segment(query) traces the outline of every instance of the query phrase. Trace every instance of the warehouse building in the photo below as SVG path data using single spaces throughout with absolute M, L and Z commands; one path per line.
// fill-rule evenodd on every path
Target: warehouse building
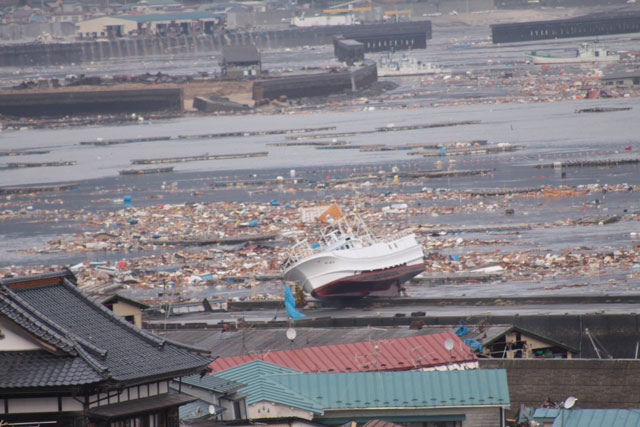
M 216 29 L 221 27 L 224 21 L 224 14 L 205 12 L 188 12 L 186 13 L 168 13 L 145 15 L 120 15 L 96 18 L 78 23 L 76 33 L 81 39 L 114 38 L 129 36 L 139 36 L 143 35 L 150 36 L 188 35 L 207 34 L 212 34 Z

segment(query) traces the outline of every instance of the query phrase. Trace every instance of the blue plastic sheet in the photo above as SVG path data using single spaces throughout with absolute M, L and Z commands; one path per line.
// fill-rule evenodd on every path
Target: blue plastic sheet
M 482 344 L 478 341 L 474 339 L 465 339 L 464 342 L 465 345 L 469 346 L 472 350 L 477 351 L 481 351 L 482 349 Z
M 288 284 L 285 284 L 284 295 L 285 308 L 290 318 L 293 319 L 306 317 L 307 316 L 296 310 L 295 305 L 296 305 L 294 297 Z
M 458 325 L 460 326 L 456 329 L 455 334 L 460 337 L 464 336 L 465 335 L 469 332 L 468 328 L 464 325 Z

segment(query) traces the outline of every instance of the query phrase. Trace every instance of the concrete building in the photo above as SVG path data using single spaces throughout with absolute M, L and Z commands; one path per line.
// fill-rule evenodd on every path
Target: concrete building
M 210 366 L 214 372 L 225 370 L 255 360 L 261 360 L 304 372 L 345 372 L 419 370 L 440 370 L 473 369 L 478 367 L 477 357 L 453 332 L 443 332 L 416 336 L 315 346 L 309 346 L 293 349 L 246 354 L 218 358 Z M 452 347 L 450 352 L 445 345 L 448 341 Z
M 214 405 L 217 420 L 227 421 L 243 419 L 247 419 L 247 414 L 246 395 L 237 391 L 246 386 L 245 384 L 211 375 L 193 375 L 188 377 L 184 377 L 177 381 L 172 382 L 172 388 L 195 397 L 208 405 Z
M 444 425 L 458 427 L 496 427 L 505 425 L 504 411 L 510 404 L 505 370 L 410 371 L 390 372 L 306 373 L 258 360 L 217 373 L 216 376 L 248 384 L 238 392 L 247 394 L 248 413 L 249 419 L 256 420 L 279 418 L 301 419 L 329 425 L 341 425 L 353 421 L 361 423 L 376 419 L 382 419 L 389 422 L 402 422 L 406 426 L 435 426 Z
M 344 39 L 340 37 L 336 37 L 333 42 L 334 46 L 334 55 L 338 60 L 352 66 L 356 62 L 363 61 L 365 52 L 364 44 L 355 40 Z
M 186 12 L 184 13 L 166 13 L 146 15 L 119 15 L 97 18 L 79 22 L 77 26 L 77 35 L 82 39 L 109 38 L 116 38 L 128 36 L 163 36 L 178 35 L 211 34 L 222 25 L 224 18 L 223 14 L 204 12 Z
M 511 407 L 507 416 L 513 417 L 521 405 L 529 407 L 540 407 L 549 399 L 555 402 L 561 402 L 569 396 L 578 398 L 579 407 L 585 409 L 636 409 L 640 400 L 640 360 L 584 359 L 482 359 L 478 360 L 481 369 L 507 369 Z
M 604 89 L 617 88 L 615 87 L 625 88 L 636 87 L 640 85 L 640 71 L 620 73 L 605 75 L 599 79 L 602 81 L 602 88 Z
M 532 420 L 544 426 L 559 427 L 594 427 L 611 426 L 640 427 L 640 411 L 636 409 L 632 410 L 628 409 L 587 409 L 571 408 L 565 409 L 543 408 L 537 408 L 533 413 Z
M 476 339 L 481 343 L 482 349 L 477 353 L 481 356 L 496 358 L 505 358 L 509 359 L 518 358 L 572 358 L 579 350 L 538 334 L 516 326 L 511 326 L 498 331 L 493 327 L 489 328 L 484 334 L 484 338 Z
M 222 52 L 221 71 L 223 78 L 240 79 L 246 77 L 260 77 L 262 72 L 261 67 L 261 57 L 256 47 L 252 45 L 245 46 L 224 46 Z

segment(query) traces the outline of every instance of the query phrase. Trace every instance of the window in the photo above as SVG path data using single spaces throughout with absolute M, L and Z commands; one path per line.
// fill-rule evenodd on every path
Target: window
M 242 419 L 242 416 L 240 403 L 239 401 L 235 401 L 233 402 L 234 414 L 234 418 L 237 419 Z

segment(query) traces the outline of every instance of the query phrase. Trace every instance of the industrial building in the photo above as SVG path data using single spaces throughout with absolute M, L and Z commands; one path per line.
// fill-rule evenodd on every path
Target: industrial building
M 185 13 L 168 13 L 145 15 L 121 15 L 96 18 L 81 22 L 77 24 L 77 34 L 80 39 L 116 38 L 139 35 L 158 36 L 181 35 L 212 34 L 216 28 L 221 26 L 223 21 L 223 14 L 204 12 L 187 12 Z
M 535 21 L 516 23 L 497 24 L 491 25 L 493 43 L 504 43 L 564 38 L 596 36 L 640 32 L 640 13 L 634 12 L 589 15 L 580 17 L 565 19 L 542 21 Z
M 376 64 L 371 64 L 352 71 L 347 70 L 343 71 L 290 76 L 276 79 L 260 80 L 255 82 L 253 88 L 253 99 L 257 101 L 264 99 L 277 99 L 281 97 L 296 98 L 319 96 L 325 96 L 338 93 L 356 91 L 368 87 L 377 80 L 377 73 Z
M 252 45 L 244 46 L 225 46 L 222 50 L 221 73 L 223 77 L 237 79 L 247 77 L 259 77 L 261 74 L 261 57 L 256 47 Z
M 627 88 L 636 86 L 640 85 L 640 71 L 630 72 L 620 73 L 605 75 L 600 78 L 603 88 L 611 88 L 616 87 Z
M 338 60 L 352 66 L 356 62 L 364 60 L 365 49 L 364 44 L 356 40 L 344 39 L 340 37 L 336 37 L 334 40 L 334 55 Z

